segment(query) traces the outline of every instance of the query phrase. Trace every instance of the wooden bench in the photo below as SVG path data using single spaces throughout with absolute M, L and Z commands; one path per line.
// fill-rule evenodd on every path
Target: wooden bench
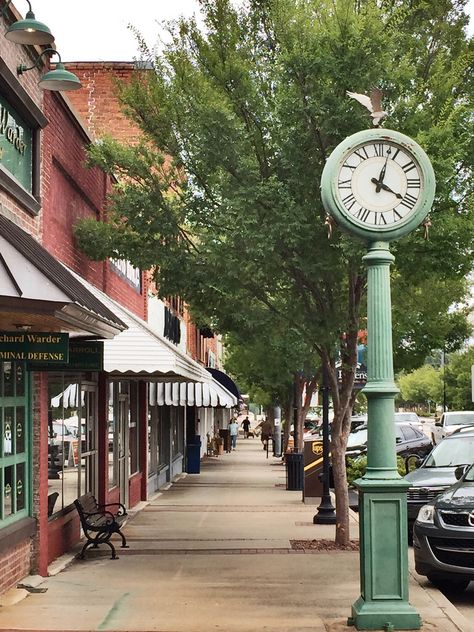
M 112 555 L 111 559 L 118 559 L 115 548 L 110 539 L 113 534 L 119 534 L 122 540 L 121 548 L 128 548 L 125 537 L 121 531 L 121 528 L 124 524 L 128 516 L 124 505 L 120 503 L 114 503 L 100 506 L 92 493 L 86 493 L 74 501 L 74 503 L 78 512 L 84 534 L 87 539 L 78 558 L 83 560 L 88 547 L 96 548 L 101 544 L 106 544 L 112 549 Z

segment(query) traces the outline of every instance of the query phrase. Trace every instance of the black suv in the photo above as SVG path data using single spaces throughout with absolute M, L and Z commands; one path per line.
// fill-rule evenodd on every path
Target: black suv
M 444 439 L 436 445 L 427 457 L 421 464 L 419 468 L 411 472 L 403 478 L 411 484 L 407 494 L 408 524 L 410 539 L 413 525 L 422 506 L 433 501 L 439 495 L 456 482 L 455 471 L 458 466 L 472 464 L 474 460 L 474 428 L 462 428 Z
M 416 571 L 421 575 L 425 575 L 433 584 L 446 591 L 455 592 L 464 590 L 474 578 L 474 465 L 457 468 L 456 475 L 460 480 L 432 502 L 422 507 L 415 523 L 413 540 Z

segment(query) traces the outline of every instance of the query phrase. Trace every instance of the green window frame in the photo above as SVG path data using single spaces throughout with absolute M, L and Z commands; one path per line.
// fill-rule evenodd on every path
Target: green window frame
M 24 362 L 0 362 L 0 529 L 30 515 L 31 511 L 31 470 L 30 465 L 31 443 L 30 418 L 30 380 Z

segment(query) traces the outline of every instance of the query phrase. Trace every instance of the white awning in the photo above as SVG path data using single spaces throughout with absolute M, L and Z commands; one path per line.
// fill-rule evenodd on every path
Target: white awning
M 181 406 L 212 407 L 220 407 L 231 408 L 237 405 L 238 401 L 237 398 L 218 382 L 212 378 L 209 383 L 156 383 L 150 384 L 149 391 L 149 404 L 152 406 Z
M 111 340 L 104 340 L 104 371 L 114 375 L 121 375 L 130 374 L 152 380 L 163 381 L 171 379 L 175 381 L 200 381 L 209 382 L 213 379 L 209 372 L 201 365 L 180 351 L 170 342 L 163 337 L 147 323 L 80 277 L 75 275 L 85 286 L 92 293 L 123 321 L 128 328 L 117 335 Z

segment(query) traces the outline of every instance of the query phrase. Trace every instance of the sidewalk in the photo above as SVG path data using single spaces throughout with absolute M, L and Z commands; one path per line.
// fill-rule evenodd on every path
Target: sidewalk
M 114 630 L 176 632 L 206 632 L 210 630 L 225 632 L 347 632 L 355 630 L 345 625 L 351 606 L 360 594 L 358 553 L 351 551 L 294 551 L 289 540 L 334 539 L 334 526 L 312 525 L 316 505 L 303 505 L 300 493 L 285 490 L 285 470 L 279 459 L 267 458 L 258 439 L 241 440 L 235 452 L 204 460 L 200 475 L 187 475 L 159 494 L 129 520 L 125 528 L 129 549 L 117 549 L 120 560 L 109 560 L 109 548 L 88 552 L 86 561 L 75 561 L 58 574 L 45 579 L 41 586 L 47 592 L 30 594 L 16 605 L 0 607 L 0 630 Z M 411 575 L 410 598 L 424 620 L 424 632 L 471 632 L 468 623 L 438 591 L 424 589 Z M 354 515 L 351 524 L 351 536 L 357 537 L 358 524 Z

